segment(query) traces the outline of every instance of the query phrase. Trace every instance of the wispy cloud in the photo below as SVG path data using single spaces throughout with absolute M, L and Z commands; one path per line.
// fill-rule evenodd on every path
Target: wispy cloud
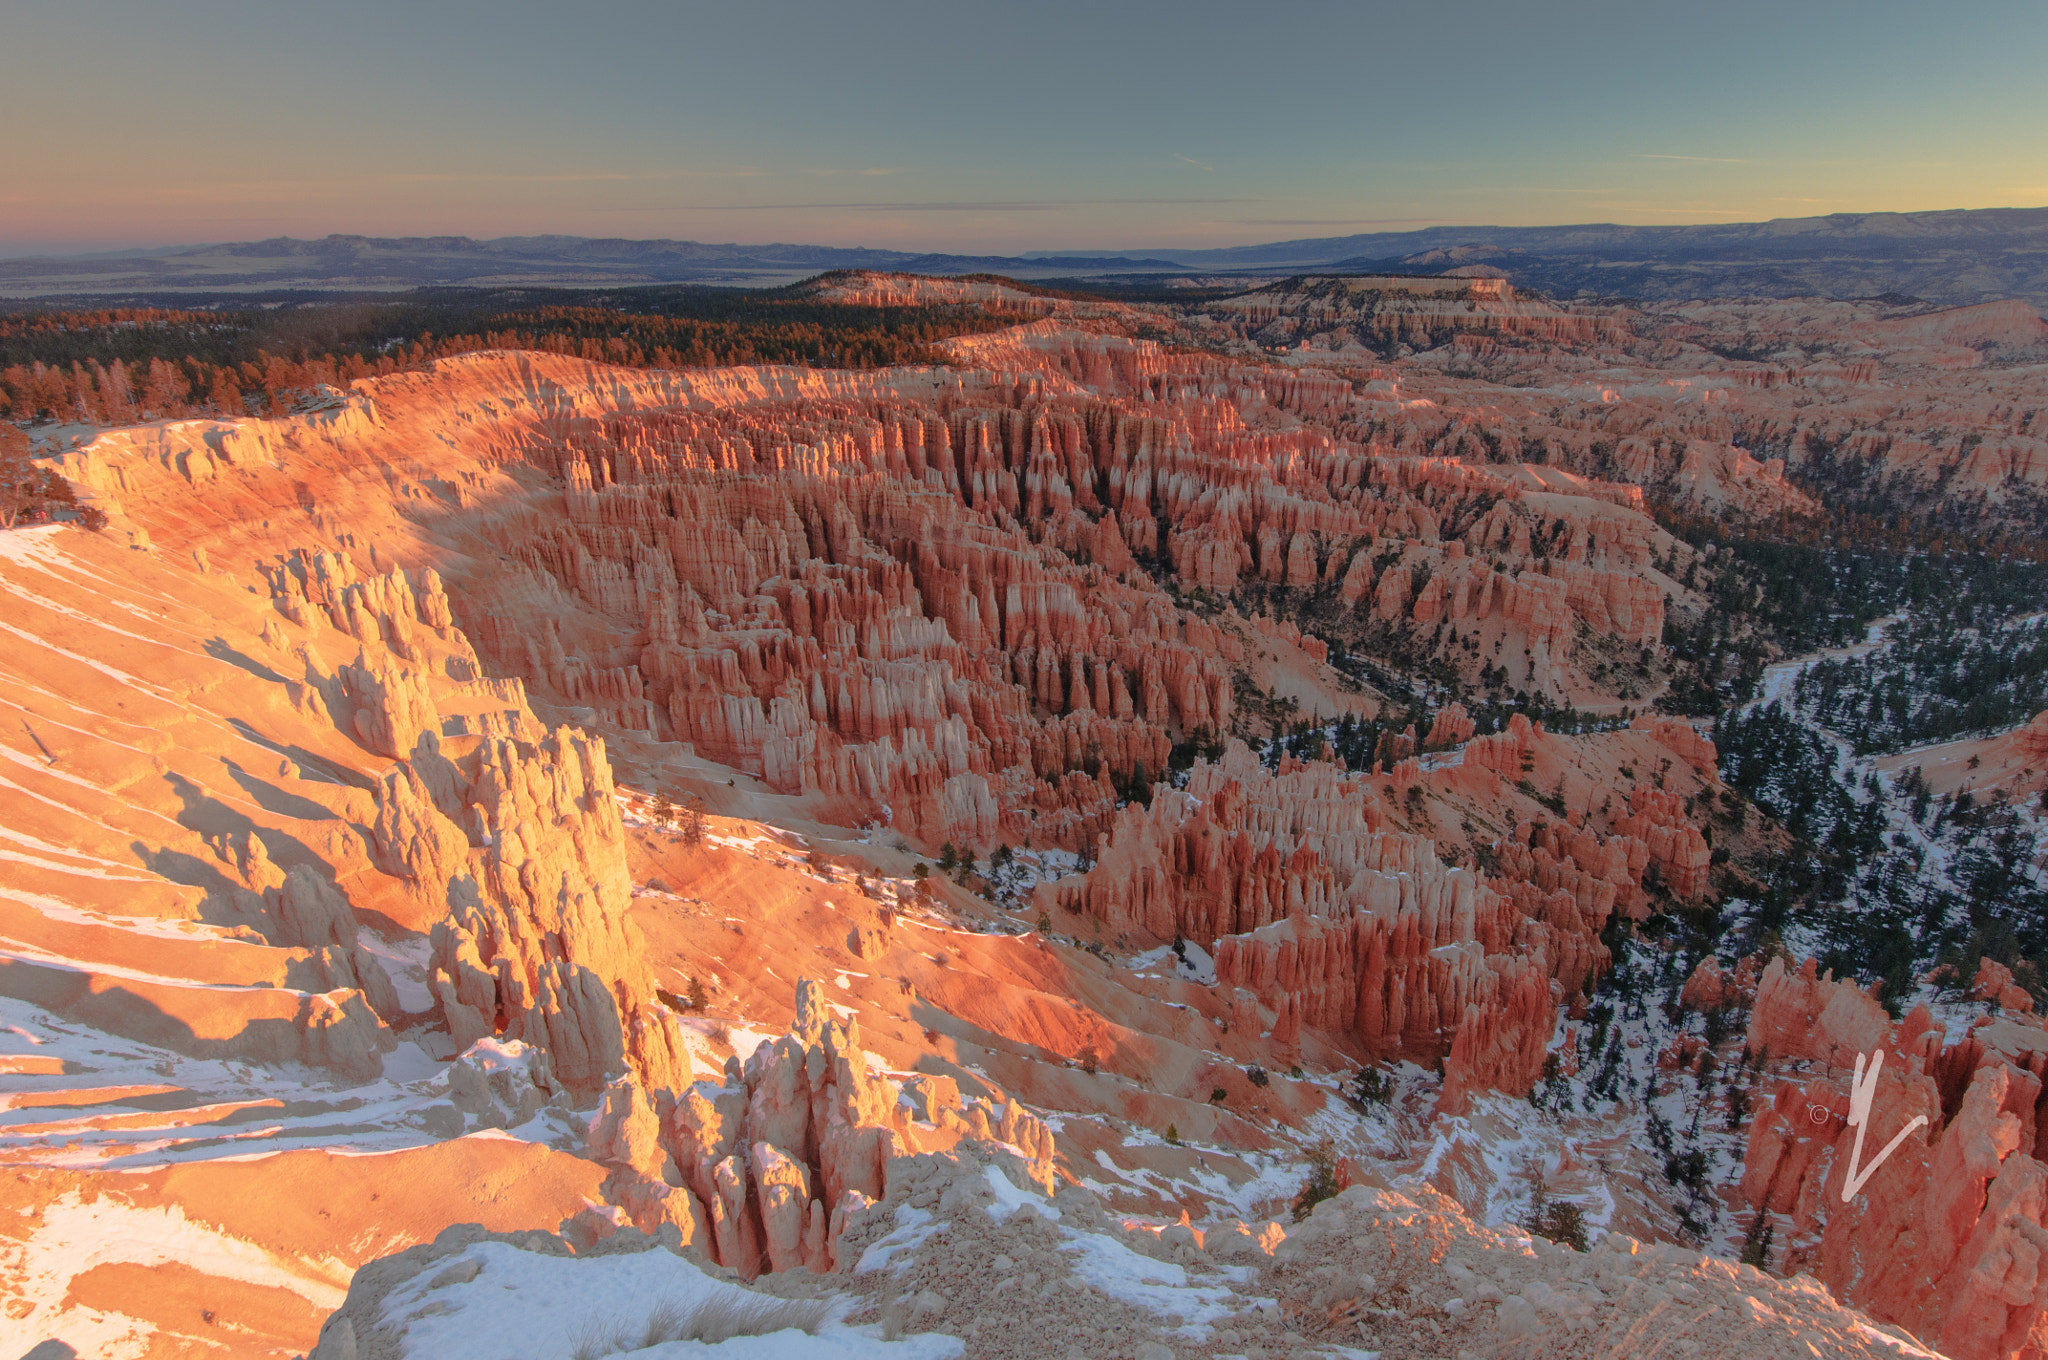
M 731 212 L 740 211 L 835 210 L 889 212 L 1040 212 L 1103 206 L 1180 206 L 1255 203 L 1263 200 L 1251 197 L 1230 198 L 1122 198 L 1079 200 L 1037 200 L 767 203 L 707 205 L 665 205 L 645 210 Z
M 1172 153 L 1173 159 L 1211 173 L 1215 173 L 1215 166 L 1179 153 Z
M 1687 207 L 1667 207 L 1630 203 L 1607 203 L 1596 206 L 1622 209 L 1639 212 L 1689 216 L 1710 215 L 1743 217 L 1750 214 L 1750 209 L 1722 209 L 1695 206 Z
M 1288 226 L 1357 226 L 1380 225 L 1414 225 L 1449 222 L 1454 219 L 1430 217 L 1407 217 L 1403 218 L 1285 219 L 1260 218 L 1256 219 L 1220 219 L 1221 224 L 1232 225 Z
M 1592 187 L 1568 187 L 1548 185 L 1475 185 L 1458 187 L 1450 192 L 1465 196 L 1508 193 L 1519 194 L 1608 194 L 1624 191 L 1618 186 Z
M 1750 162 L 1743 158 L 1714 157 L 1659 153 L 1635 153 L 1633 158 L 1666 160 L 1690 162 L 1739 164 Z
M 635 181 L 668 178 L 668 175 L 644 175 L 609 172 L 588 172 L 550 175 L 539 174 L 413 173 L 384 176 L 389 183 L 477 183 L 494 182 L 517 183 L 566 183 Z

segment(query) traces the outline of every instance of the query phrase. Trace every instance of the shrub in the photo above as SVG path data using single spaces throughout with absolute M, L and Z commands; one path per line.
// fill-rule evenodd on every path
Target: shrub
M 1311 1214 L 1316 1204 L 1335 1197 L 1343 1188 L 1338 1172 L 1334 1145 L 1326 1139 L 1309 1149 L 1309 1176 L 1292 1202 L 1292 1221 L 1302 1222 Z
M 1077 1056 L 1077 1062 L 1084 1072 L 1093 1075 L 1097 1073 L 1099 1068 L 1099 1055 L 1096 1047 L 1092 1044 L 1082 1046 Z
M 1390 1101 L 1393 1090 L 1393 1082 L 1377 1067 L 1368 1067 L 1360 1070 L 1343 1088 L 1343 1094 L 1352 1105 L 1362 1111 L 1369 1104 L 1386 1104 Z
M 1583 1208 L 1574 1201 L 1550 1199 L 1540 1180 L 1530 1210 L 1517 1222 L 1525 1231 L 1576 1251 L 1586 1252 L 1589 1245 Z
M 701 844 L 706 834 L 706 823 L 703 800 L 695 794 L 685 794 L 676 808 L 680 838 L 685 845 L 694 847 Z

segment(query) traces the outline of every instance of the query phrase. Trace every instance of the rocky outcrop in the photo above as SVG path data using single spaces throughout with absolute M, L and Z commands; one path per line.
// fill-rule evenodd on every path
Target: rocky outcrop
M 688 1062 L 672 1012 L 657 1002 L 641 944 L 625 916 L 630 897 L 621 822 L 602 741 L 563 728 L 535 747 L 504 738 L 482 744 L 456 794 L 479 847 L 454 866 L 431 857 L 419 869 L 449 901 L 449 918 L 434 925 L 430 985 L 455 1041 L 462 1046 L 489 1035 L 534 1043 L 548 1054 L 555 1076 L 573 1091 L 594 1092 L 630 1067 L 651 1088 L 679 1089 L 689 1078 Z M 405 820 L 390 812 L 401 801 L 409 817 L 439 831 L 437 854 L 456 844 L 444 812 L 421 796 L 427 784 L 409 761 L 403 782 L 390 776 L 380 790 L 379 829 Z M 453 780 L 464 771 L 440 772 Z
M 1977 1000 L 1994 1002 L 2002 1008 L 2026 1014 L 2034 1009 L 2032 996 L 2023 988 L 2015 984 L 2011 969 L 1986 955 L 1980 962 L 1978 972 L 1972 983 L 1971 992 Z
M 1672 718 L 1641 716 L 1631 721 L 1631 730 L 1647 732 L 1688 766 L 1703 772 L 1714 772 L 1718 765 L 1718 754 L 1712 741 L 1704 736 L 1688 721 Z
M 1444 1082 L 1436 1110 L 1452 1116 L 1465 1112 L 1475 1091 L 1495 1090 L 1521 1095 L 1531 1091 L 1542 1074 L 1547 1048 L 1557 1025 L 1556 1000 L 1561 988 L 1543 974 L 1537 961 L 1510 959 L 1496 963 L 1497 995 L 1487 1002 L 1469 1002 L 1444 1060 Z
M 1436 1057 L 1455 1049 L 1461 1090 L 1487 1086 L 1525 1090 L 1536 1074 L 1553 1024 L 1552 979 L 1562 975 L 1571 991 L 1606 957 L 1576 904 L 1562 914 L 1546 906 L 1533 917 L 1470 871 L 1445 866 L 1429 838 L 1382 829 L 1386 815 L 1368 782 L 1330 765 L 1287 761 L 1270 774 L 1237 742 L 1217 762 L 1196 764 L 1184 792 L 1160 791 L 1149 808 L 1128 806 L 1098 850 L 1098 869 L 1081 885 L 1061 890 L 1061 906 L 1099 919 L 1110 936 L 1139 931 L 1160 940 L 1183 936 L 1212 951 L 1220 984 L 1240 990 L 1273 1016 L 1272 1036 L 1284 1045 L 1302 1026 L 1351 1036 L 1375 1053 Z
M 332 881 L 305 865 L 297 865 L 285 876 L 283 883 L 264 894 L 276 923 L 273 933 L 277 943 L 314 951 L 327 989 L 348 988 L 360 991 L 373 1013 L 394 1024 L 404 1014 L 385 966 L 361 944 L 355 913 Z
M 1630 791 L 1627 814 L 1613 820 L 1614 833 L 1629 840 L 1629 866 L 1637 876 L 1654 867 L 1658 881 L 1680 900 L 1696 900 L 1709 889 L 1711 852 L 1700 830 L 1688 821 L 1678 792 L 1638 785 Z
M 1025 1186 L 1012 1158 L 968 1155 L 908 1158 L 888 1198 L 864 1214 L 844 1242 L 850 1265 L 832 1280 L 746 1284 L 707 1278 L 671 1234 L 618 1233 L 596 1242 L 548 1232 L 492 1233 L 469 1223 L 360 1268 L 322 1328 L 309 1360 L 470 1360 L 507 1349 L 506 1337 L 572 1337 L 586 1296 L 622 1339 L 674 1333 L 672 1298 L 705 1302 L 705 1316 L 765 1319 L 820 1328 L 799 1343 L 794 1326 L 755 1348 L 886 1357 L 953 1353 L 968 1344 L 995 1356 L 1088 1354 L 1110 1336 L 1143 1360 L 1186 1350 L 1187 1317 L 1199 1309 L 1216 1345 L 1242 1355 L 1297 1350 L 1302 1316 L 1354 1307 L 1358 1289 L 1397 1279 L 1369 1319 L 1345 1322 L 1345 1335 L 1384 1354 L 1444 1323 L 1439 1301 L 1450 1300 L 1461 1353 L 1482 1360 L 1576 1357 L 1599 1360 L 1666 1353 L 1879 1360 L 1918 1348 L 1804 1281 L 1783 1280 L 1691 1250 L 1607 1232 L 1584 1253 L 1469 1218 L 1454 1201 L 1426 1188 L 1399 1193 L 1369 1180 L 1341 1190 L 1298 1223 L 1135 1223 L 1086 1186 L 1067 1186 L 1051 1200 Z M 1105 1259 L 1146 1280 L 1144 1289 L 1101 1289 Z M 462 1332 L 492 1328 L 481 1346 Z
M 651 1090 L 676 1090 L 689 1081 L 689 1067 L 674 1015 L 656 1001 L 642 942 L 625 918 L 630 899 L 624 836 L 604 742 L 567 726 L 543 735 L 517 686 L 481 680 L 466 636 L 455 627 L 440 577 L 430 569 L 358 579 L 348 556 L 299 552 L 272 572 L 273 602 L 285 616 L 326 624 L 355 640 L 358 657 L 322 681 L 308 649 L 306 692 L 323 694 L 335 724 L 388 764 L 376 778 L 367 850 L 383 882 L 358 881 L 386 915 L 432 934 L 428 988 L 458 1050 L 482 1040 L 533 1045 L 565 1090 L 587 1100 L 628 1071 Z M 316 883 L 287 881 L 279 892 L 282 917 L 312 945 L 355 940 Z M 357 960 L 356 975 L 378 1006 L 377 969 Z
M 1423 741 L 1423 749 L 1440 749 L 1461 744 L 1470 739 L 1476 732 L 1476 725 L 1462 704 L 1452 703 L 1437 712 Z
M 1837 1297 L 1905 1326 L 1949 1355 L 1975 1360 L 2025 1353 L 2048 1312 L 2048 1226 L 2048 1164 L 2040 1160 L 2042 1072 L 2048 1065 L 2048 1035 L 2029 1021 L 1981 1025 L 1953 1046 L 1923 1006 L 1894 1026 L 1876 1002 L 1852 984 L 1817 975 L 1810 961 L 1796 974 L 1774 959 L 1760 978 L 1748 1041 L 1751 1050 L 1824 1062 L 1822 1073 L 1780 1084 L 1772 1103 L 1752 1124 L 1741 1190 L 1751 1206 L 1791 1215 L 1796 1231 L 1821 1230 L 1816 1266 Z M 1860 1166 L 1868 1168 L 1895 1136 L 1923 1118 L 1854 1196 L 1843 1202 L 1855 1132 L 1847 1124 L 1855 1059 L 1882 1052 Z
M 809 1269 L 819 1273 L 835 1268 L 837 1243 L 849 1217 L 884 1197 L 901 1158 L 968 1137 L 1002 1144 L 1024 1159 L 1043 1188 L 1051 1190 L 1053 1144 L 1045 1124 L 1012 1099 L 996 1119 L 979 1103 L 964 1111 L 926 1099 L 913 1110 L 890 1081 L 868 1072 L 857 1021 L 832 1020 L 821 984 L 806 979 L 798 984 L 796 1016 L 788 1035 L 760 1045 L 745 1063 L 729 1062 L 722 1086 L 698 1083 L 675 1100 L 665 1130 L 679 1187 L 661 1209 L 707 1257 L 750 1278 L 765 1270 Z M 629 1118 L 599 1124 L 616 1161 L 622 1139 L 630 1139 Z M 656 1150 L 640 1145 L 637 1166 L 654 1167 Z
M 1891 1023 L 1881 1004 L 1852 982 L 1819 975 L 1811 958 L 1796 972 L 1787 969 L 1782 959 L 1772 959 L 1759 978 L 1747 1035 L 1747 1051 L 1780 1057 L 1827 1061 L 1831 1066 L 1853 1061 L 1853 1054 L 1874 1052 L 1889 1034 Z
M 2016 743 L 2025 756 L 2036 763 L 2035 768 L 2048 767 L 2048 711 L 2037 715 L 2025 726 L 2016 733 Z
M 1706 955 L 1696 967 L 1681 992 L 1680 1003 L 1685 1009 L 1707 1013 L 1722 1011 L 1734 1006 L 1753 1006 L 1757 988 L 1757 959 L 1745 956 L 1733 970 L 1724 967 L 1716 956 Z

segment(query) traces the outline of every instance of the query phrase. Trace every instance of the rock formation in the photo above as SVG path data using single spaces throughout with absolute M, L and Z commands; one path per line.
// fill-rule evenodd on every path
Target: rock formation
M 661 1221 L 675 1222 L 705 1256 L 750 1278 L 762 1271 L 806 1268 L 821 1274 L 837 1267 L 836 1245 L 849 1217 L 885 1196 L 897 1159 L 974 1138 L 1001 1144 L 1026 1160 L 1032 1176 L 1050 1191 L 1052 1142 L 1043 1122 L 1012 1100 L 996 1119 L 983 1107 L 922 1101 L 917 1108 L 899 1102 L 897 1087 L 867 1071 L 858 1022 L 830 1020 L 822 986 L 808 979 L 798 985 L 796 1018 L 789 1035 L 760 1046 L 743 1064 L 729 1064 L 723 1086 L 701 1083 L 676 1098 L 665 1130 L 674 1161 L 665 1168 L 637 1087 L 615 1087 L 594 1139 L 614 1161 L 637 1168 L 655 1185 L 666 1168 L 675 1178 L 659 1208 L 635 1221 L 650 1231 Z M 644 1131 L 633 1148 L 628 1126 L 636 1118 Z M 613 1116 L 613 1103 L 628 1108 L 627 1116 Z
M 1851 983 L 1817 975 L 1811 960 L 1796 974 L 1774 959 L 1760 977 L 1747 1041 L 1752 1051 L 1826 1064 L 1803 1082 L 1786 1080 L 1752 1125 L 1741 1189 L 1752 1206 L 1791 1216 L 1795 1230 L 1821 1229 L 1817 1266 L 1836 1296 L 1904 1326 L 1951 1356 L 1973 1360 L 2024 1353 L 2048 1311 L 2048 1252 L 2048 1162 L 2043 1161 L 2043 1072 L 2048 1070 L 2048 1035 L 2031 1019 L 1982 1023 L 1954 1046 L 1923 1006 L 1895 1025 L 1872 998 Z M 1855 1133 L 1847 1124 L 1850 1080 L 1857 1057 L 1885 1056 L 1873 1093 L 1862 1167 L 1917 1117 L 1928 1122 L 1907 1135 L 1850 1202 L 1842 1200 Z

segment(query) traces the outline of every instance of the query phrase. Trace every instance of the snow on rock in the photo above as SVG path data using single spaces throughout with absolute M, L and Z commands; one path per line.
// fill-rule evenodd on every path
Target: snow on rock
M 830 1295 L 779 1297 L 722 1280 L 637 1233 L 608 1239 L 615 1247 L 572 1257 L 562 1240 L 546 1233 L 490 1234 L 474 1228 L 455 1228 L 431 1243 L 376 1263 L 358 1274 L 347 1306 L 328 1320 L 312 1360 L 349 1360 L 371 1354 L 396 1360 L 557 1360 L 622 1353 L 658 1360 L 705 1355 L 731 1360 L 949 1360 L 963 1353 L 960 1341 L 943 1335 L 915 1335 L 888 1341 L 836 1320 L 836 1301 Z

